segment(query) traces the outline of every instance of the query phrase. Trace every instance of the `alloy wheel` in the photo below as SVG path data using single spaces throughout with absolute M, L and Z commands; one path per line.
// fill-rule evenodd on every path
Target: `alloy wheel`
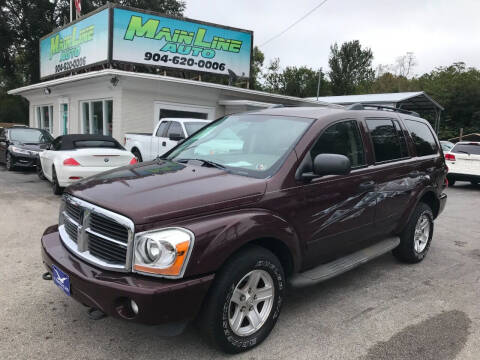
M 229 307 L 229 324 L 232 330 L 236 335 L 244 337 L 253 334 L 261 328 L 267 320 L 272 310 L 274 300 L 275 290 L 273 280 L 270 274 L 263 270 L 253 270 L 244 276 L 237 284 L 230 300 Z
M 428 243 L 430 237 L 431 225 L 428 215 L 424 213 L 419 218 L 416 225 L 414 235 L 414 248 L 417 253 L 422 253 L 425 249 Z

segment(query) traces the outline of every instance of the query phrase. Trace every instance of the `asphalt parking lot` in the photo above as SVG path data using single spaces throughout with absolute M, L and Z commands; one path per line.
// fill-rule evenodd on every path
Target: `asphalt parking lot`
M 263 344 L 249 352 L 227 358 L 244 359 L 434 359 L 480 359 L 480 187 L 474 187 L 467 183 L 459 183 L 446 191 L 449 197 L 445 211 L 436 222 L 434 241 L 427 257 L 421 264 L 407 266 L 399 263 L 389 254 L 346 274 L 315 287 L 289 292 L 280 318 L 275 329 Z M 94 321 L 87 317 L 86 308 L 69 298 L 50 281 L 45 281 L 41 278 L 44 268 L 41 261 L 39 240 L 44 228 L 57 222 L 59 197 L 53 195 L 49 183 L 39 181 L 34 172 L 8 172 L 0 165 L 0 346 L 0 359 L 144 359 L 223 358 L 223 354 L 205 344 L 199 332 L 192 326 L 181 336 L 168 338 L 159 336 L 156 328 L 133 324 L 110 318 Z

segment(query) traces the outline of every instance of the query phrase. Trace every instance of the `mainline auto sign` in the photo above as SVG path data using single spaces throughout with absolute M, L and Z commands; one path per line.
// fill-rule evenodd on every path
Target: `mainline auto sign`
M 118 61 L 154 65 L 223 74 L 228 74 L 228 70 L 233 71 L 238 77 L 250 77 L 250 62 L 252 42 L 252 33 L 248 31 L 226 28 L 219 26 L 153 15 L 119 8 L 114 8 L 113 52 L 112 61 Z
M 68 72 L 81 68 L 108 61 L 109 33 L 109 9 L 107 8 L 73 24 L 49 35 L 40 40 L 40 74 L 42 78 L 57 74 Z
M 73 71 L 102 63 L 129 63 L 197 71 L 227 75 L 232 72 L 239 77 L 249 78 L 253 36 L 251 31 L 230 28 L 184 19 L 166 17 L 155 14 L 120 7 L 110 4 L 86 17 L 45 37 L 40 40 L 40 73 L 42 78 Z

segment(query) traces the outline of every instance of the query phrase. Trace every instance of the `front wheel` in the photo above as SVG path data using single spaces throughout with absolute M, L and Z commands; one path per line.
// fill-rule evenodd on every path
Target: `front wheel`
M 429 250 L 433 234 L 434 225 L 433 218 L 433 214 L 431 208 L 426 203 L 420 202 L 417 206 L 400 238 L 401 240 L 400 244 L 397 248 L 393 250 L 393 254 L 401 261 L 408 263 L 417 263 L 423 260 Z
M 40 180 L 44 180 L 46 179 L 44 174 L 43 171 L 41 164 L 40 160 L 39 162 L 38 160 L 36 166 L 36 171 L 38 176 Z
M 279 316 L 283 300 L 285 285 L 285 279 L 282 267 L 276 256 L 266 249 L 256 246 L 251 246 L 241 251 L 232 258 L 219 273 L 211 290 L 205 300 L 203 312 L 200 318 L 200 325 L 205 335 L 215 344 L 227 353 L 239 353 L 250 349 L 261 343 L 269 334 L 273 328 Z
M 13 171 L 14 169 L 14 160 L 13 156 L 9 153 L 7 153 L 6 158 L 6 163 L 5 163 L 7 171 Z

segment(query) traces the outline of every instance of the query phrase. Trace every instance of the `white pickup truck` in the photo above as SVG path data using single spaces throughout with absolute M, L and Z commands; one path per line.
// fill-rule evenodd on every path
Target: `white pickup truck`
M 132 152 L 139 161 L 147 161 L 152 160 L 176 146 L 178 142 L 188 137 L 209 123 L 211 121 L 189 118 L 163 118 L 156 126 L 152 134 L 138 133 L 125 133 L 124 146 L 127 150 Z

